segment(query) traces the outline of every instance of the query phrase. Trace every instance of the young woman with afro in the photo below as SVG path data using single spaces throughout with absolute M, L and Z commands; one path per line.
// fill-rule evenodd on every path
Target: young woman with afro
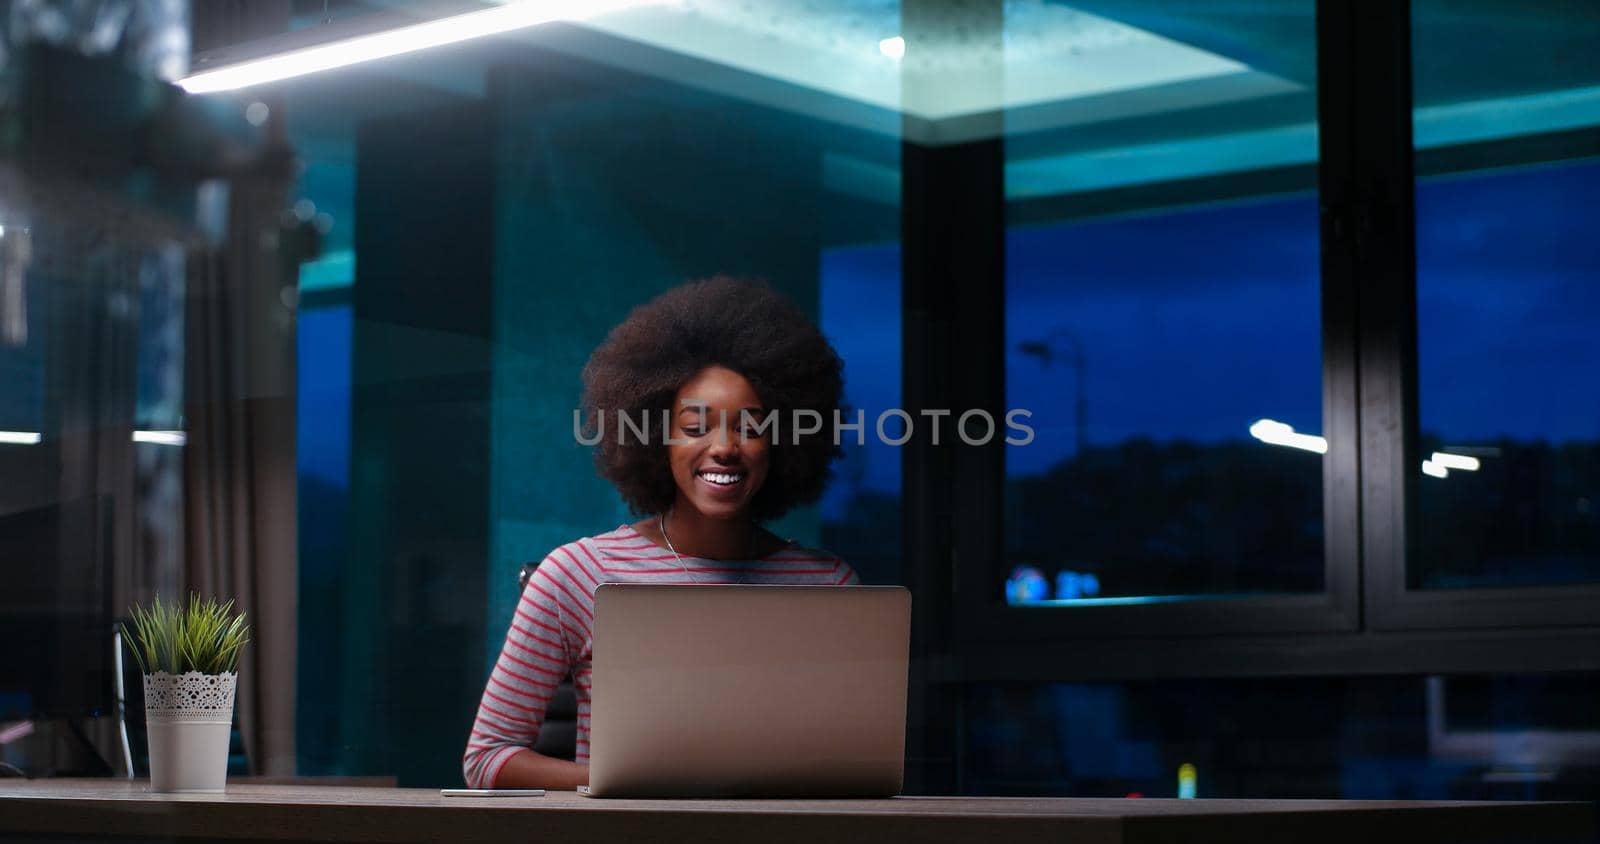
M 720 277 L 675 288 L 633 311 L 594 352 L 583 371 L 583 416 L 600 474 L 611 481 L 641 520 L 558 547 L 530 575 L 484 693 L 464 756 L 464 773 L 469 786 L 568 789 L 587 783 L 594 590 L 601 582 L 662 583 L 854 584 L 860 581 L 850 566 L 831 554 L 783 540 L 761 525 L 820 497 L 839 449 L 831 426 L 842 397 L 842 361 L 818 329 L 796 306 L 763 284 Z M 576 762 L 533 752 L 546 706 L 559 682 L 571 676 L 579 703 Z M 797 410 L 809 421 L 796 426 Z

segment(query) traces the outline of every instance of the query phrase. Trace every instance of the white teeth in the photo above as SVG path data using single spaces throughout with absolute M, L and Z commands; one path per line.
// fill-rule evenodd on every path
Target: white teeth
M 701 477 L 712 483 L 720 485 L 730 485 L 739 481 L 745 476 L 741 473 L 733 474 L 702 472 Z

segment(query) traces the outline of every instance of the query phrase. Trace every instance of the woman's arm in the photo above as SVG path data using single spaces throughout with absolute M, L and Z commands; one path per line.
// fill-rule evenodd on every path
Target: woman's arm
M 512 755 L 500 770 L 494 784 L 498 788 L 541 788 L 553 790 L 573 790 L 588 783 L 588 765 L 544 755 L 531 750 Z
M 570 763 L 532 753 L 548 705 L 562 678 L 570 674 L 570 648 L 560 606 L 554 600 L 560 589 L 550 582 L 549 567 L 541 566 L 529 578 L 511 620 L 504 645 L 488 679 L 463 757 L 463 777 L 470 788 L 492 788 L 509 786 L 569 788 L 555 783 L 571 781 L 574 772 L 562 768 Z M 541 779 L 526 780 L 516 772 Z

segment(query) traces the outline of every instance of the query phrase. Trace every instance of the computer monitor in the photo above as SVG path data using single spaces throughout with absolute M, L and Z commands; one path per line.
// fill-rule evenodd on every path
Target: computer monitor
M 109 550 L 109 499 L 88 497 L 0 515 L 0 569 L 6 582 L 0 589 L 0 720 L 53 717 L 82 717 L 114 712 L 114 662 Z

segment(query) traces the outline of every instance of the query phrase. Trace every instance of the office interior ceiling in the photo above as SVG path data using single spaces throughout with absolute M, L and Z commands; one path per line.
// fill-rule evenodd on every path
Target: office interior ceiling
M 299 139 L 348 145 L 355 124 L 364 118 L 441 99 L 483 96 L 486 69 L 496 63 L 521 61 L 544 49 L 914 143 L 951 143 L 1001 135 L 1007 136 L 1007 196 L 1022 199 L 1315 163 L 1315 24 L 1310 1 L 1260 0 L 1177 4 L 1164 0 L 677 0 L 575 25 L 537 27 L 486 43 L 341 71 L 336 77 L 292 86 L 301 102 Z M 1565 7 L 1562 15 L 1511 17 L 1504 0 L 1414 0 L 1418 40 L 1416 143 L 1424 149 L 1600 125 L 1600 80 L 1587 57 L 1600 30 L 1600 7 Z M 898 200 L 898 167 L 893 157 L 866 160 L 831 151 L 823 167 L 830 187 L 890 203 Z M 332 0 L 333 19 L 386 12 L 418 19 L 442 14 L 439 3 L 404 0 Z M 1504 61 L 1482 67 L 1457 46 L 1491 38 Z M 297 0 L 298 24 L 311 35 L 325 15 L 322 2 Z M 880 40 L 905 36 L 907 52 L 898 60 L 879 51 Z M 457 10 L 495 0 L 446 0 Z
M 571 26 L 524 30 L 506 42 L 541 46 L 687 85 L 916 140 L 949 141 L 1002 133 L 1008 136 L 1142 116 L 1167 115 L 1237 102 L 1310 96 L 1315 86 L 1314 24 L 1310 0 L 1230 0 L 1225 3 L 1174 3 L 1164 0 L 670 0 L 664 4 Z M 1419 108 L 1497 103 L 1520 116 L 1509 124 L 1519 131 L 1559 129 L 1574 123 L 1572 114 L 1548 119 L 1549 99 L 1586 104 L 1600 87 L 1592 52 L 1600 30 L 1600 4 L 1558 4 L 1534 16 L 1503 0 L 1412 0 L 1419 63 L 1414 72 Z M 418 20 L 504 0 L 294 0 L 296 27 L 314 31 L 320 22 L 387 12 Z M 431 57 L 414 83 L 467 95 L 482 89 L 483 53 Z M 898 35 L 908 38 L 906 54 L 898 61 L 878 51 L 880 40 Z M 1460 45 L 1491 43 L 1496 62 L 1482 62 Z M 1451 130 L 1433 133 L 1442 144 L 1456 135 Z M 495 60 L 515 60 L 498 50 Z
M 1013 0 L 1004 4 L 1004 24 L 988 22 L 984 3 L 942 2 L 919 14 L 915 33 L 903 32 L 898 0 L 851 3 L 834 0 L 683 0 L 676 4 L 638 9 L 588 22 L 588 26 L 613 35 L 925 119 L 936 120 L 1153 85 L 1236 74 L 1250 70 L 1239 63 L 1120 23 L 1043 0 Z M 887 57 L 879 48 L 881 39 L 906 37 L 904 58 Z
M 912 26 L 906 25 L 900 0 L 680 0 L 586 20 L 583 27 L 635 43 L 886 111 L 929 125 L 938 136 L 937 124 L 1134 90 L 1186 84 L 1184 97 L 1191 106 L 1211 99 L 1194 83 L 1213 83 L 1215 101 L 1297 90 L 1300 85 L 1256 71 L 1235 60 L 1063 4 L 1034 0 L 1007 0 L 999 17 L 994 2 L 953 0 L 919 6 Z M 903 36 L 905 56 L 896 59 L 879 50 L 881 40 Z

